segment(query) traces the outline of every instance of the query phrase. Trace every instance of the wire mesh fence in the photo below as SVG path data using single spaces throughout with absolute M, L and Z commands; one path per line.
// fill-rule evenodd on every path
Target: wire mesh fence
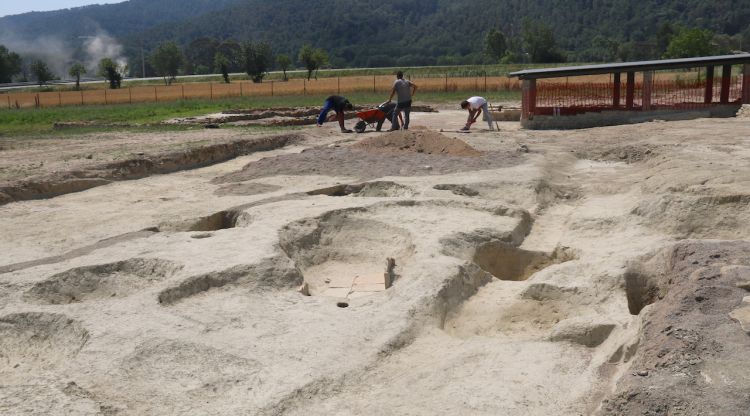
M 616 93 L 617 84 L 613 82 L 545 82 L 538 85 L 536 95 L 536 114 L 562 115 L 610 109 L 626 109 L 628 95 L 626 81 L 619 84 L 619 94 Z M 697 109 L 723 102 L 730 103 L 740 102 L 742 98 L 743 76 L 734 76 L 729 79 L 728 96 L 722 101 L 721 93 L 724 80 L 720 77 L 714 78 L 710 88 L 707 79 L 682 80 L 674 79 L 653 80 L 650 85 L 650 108 L 655 109 Z M 632 105 L 627 109 L 638 110 L 643 109 L 643 99 L 646 86 L 642 79 L 632 85 Z
M 311 79 L 291 79 L 287 81 L 272 81 L 257 83 L 247 81 L 228 83 L 189 83 L 166 86 L 141 86 L 116 89 L 94 89 L 78 91 L 30 92 L 13 92 L 0 94 L 0 108 L 19 108 L 88 105 L 112 105 L 117 104 L 162 102 L 193 99 L 214 100 L 243 97 L 299 96 L 310 95 L 327 95 L 353 93 L 387 93 L 391 90 L 394 80 L 394 76 L 379 76 L 358 76 Z M 419 90 L 423 92 L 457 92 L 478 93 L 512 91 L 521 90 L 518 80 L 502 76 L 455 76 L 432 74 L 418 77 L 411 77 L 411 81 L 418 85 Z

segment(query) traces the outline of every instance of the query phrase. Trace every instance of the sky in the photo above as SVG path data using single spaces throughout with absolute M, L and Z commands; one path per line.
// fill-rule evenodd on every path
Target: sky
M 124 0 L 0 0 L 0 17 L 10 15 L 19 14 L 32 11 L 45 11 L 56 10 L 94 4 L 116 3 L 126 1 Z

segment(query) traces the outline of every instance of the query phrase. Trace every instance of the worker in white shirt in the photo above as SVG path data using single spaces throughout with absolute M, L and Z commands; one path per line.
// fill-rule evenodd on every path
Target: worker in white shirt
M 470 130 L 470 126 L 477 121 L 479 115 L 484 114 L 484 120 L 488 122 L 489 130 L 494 131 L 492 116 L 489 110 L 487 100 L 482 97 L 475 96 L 461 102 L 461 108 L 468 110 L 469 116 L 466 125 L 460 130 L 465 131 Z

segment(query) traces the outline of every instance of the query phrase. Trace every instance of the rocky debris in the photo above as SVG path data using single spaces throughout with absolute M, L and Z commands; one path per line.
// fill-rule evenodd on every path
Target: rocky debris
M 449 184 L 441 184 L 433 187 L 433 189 L 440 190 L 451 191 L 454 195 L 473 197 L 479 195 L 479 192 L 473 189 L 463 185 Z
M 737 287 L 737 276 L 727 264 L 745 267 L 750 257 L 750 243 L 741 241 L 693 241 L 682 242 L 660 253 L 642 271 L 642 275 L 661 294 L 641 312 L 643 325 L 637 352 L 631 366 L 636 369 L 649 369 L 648 376 L 625 378 L 619 380 L 615 393 L 603 402 L 600 414 L 611 415 L 663 415 L 672 414 L 689 415 L 710 414 L 725 415 L 746 414 L 750 404 L 747 392 L 750 388 L 745 369 L 750 366 L 750 338 L 744 325 L 738 325 L 738 321 L 750 322 L 750 299 L 746 298 L 743 303 L 744 290 Z
M 651 144 L 614 145 L 606 146 L 597 146 L 589 144 L 585 144 L 581 147 L 572 151 L 580 159 L 585 159 L 603 162 L 625 162 L 629 164 L 643 162 L 658 156 L 658 151 L 660 146 Z

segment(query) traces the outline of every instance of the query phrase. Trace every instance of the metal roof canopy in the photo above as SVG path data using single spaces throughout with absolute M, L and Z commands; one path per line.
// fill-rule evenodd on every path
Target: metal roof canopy
M 743 64 L 750 64 L 750 53 L 705 57 L 677 59 L 631 62 L 591 65 L 525 70 L 511 73 L 508 75 L 522 79 L 536 79 L 603 74 L 678 69 L 684 69 L 698 67 Z

